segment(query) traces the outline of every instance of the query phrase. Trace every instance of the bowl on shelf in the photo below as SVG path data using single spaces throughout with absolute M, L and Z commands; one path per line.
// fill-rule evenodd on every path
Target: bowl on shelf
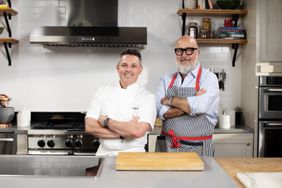
M 221 9 L 234 9 L 238 8 L 241 3 L 241 0 L 217 0 L 216 3 Z

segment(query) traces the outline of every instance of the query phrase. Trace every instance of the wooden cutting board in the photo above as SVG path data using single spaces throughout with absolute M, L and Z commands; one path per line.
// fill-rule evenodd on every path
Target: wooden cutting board
M 117 157 L 116 162 L 116 170 L 148 170 L 146 171 L 155 170 L 171 170 L 176 171 L 197 170 L 204 170 L 204 163 L 197 154 L 192 152 L 187 153 L 178 153 L 156 152 L 120 152 Z

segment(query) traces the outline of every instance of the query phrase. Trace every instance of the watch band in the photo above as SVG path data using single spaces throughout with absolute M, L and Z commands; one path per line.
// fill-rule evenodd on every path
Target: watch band
M 103 126 L 104 128 L 108 128 L 108 125 L 110 118 L 107 117 L 103 122 Z
M 174 98 L 175 97 L 170 97 L 168 101 L 169 102 L 169 106 L 172 106 L 172 102 Z

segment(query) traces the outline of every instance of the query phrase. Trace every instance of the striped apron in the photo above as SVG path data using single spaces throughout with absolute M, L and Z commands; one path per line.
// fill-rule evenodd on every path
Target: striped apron
M 156 152 L 195 152 L 199 154 L 199 156 L 213 156 L 212 141 L 212 135 L 214 131 L 214 125 L 208 121 L 205 114 L 201 114 L 195 116 L 185 115 L 164 120 L 161 134 L 158 138 L 156 144 Z M 174 82 L 177 76 L 177 73 L 174 74 L 172 79 L 167 90 L 167 97 L 184 97 L 195 96 L 197 91 L 200 89 L 199 84 L 202 69 L 200 66 L 196 79 L 196 84 L 195 88 L 189 87 L 180 87 L 174 86 Z

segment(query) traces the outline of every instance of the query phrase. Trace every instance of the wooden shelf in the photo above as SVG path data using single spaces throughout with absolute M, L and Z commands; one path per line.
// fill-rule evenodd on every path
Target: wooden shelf
M 220 9 L 179 9 L 177 13 L 177 14 L 182 15 L 186 14 L 186 16 L 191 16 L 196 15 L 194 16 L 212 15 L 216 16 L 217 15 L 247 15 L 248 11 L 246 10 L 238 10 Z
M 3 16 L 4 14 L 5 13 L 10 15 L 13 16 L 17 15 L 18 12 L 15 10 L 9 7 L 7 8 L 0 8 L 0 16 Z
M 19 43 L 18 42 L 18 40 L 13 38 L 1 38 L 0 36 L 0 44 L 8 43 L 13 44 Z
M 247 43 L 247 39 L 198 39 L 200 38 L 196 39 L 199 44 L 245 44 Z

